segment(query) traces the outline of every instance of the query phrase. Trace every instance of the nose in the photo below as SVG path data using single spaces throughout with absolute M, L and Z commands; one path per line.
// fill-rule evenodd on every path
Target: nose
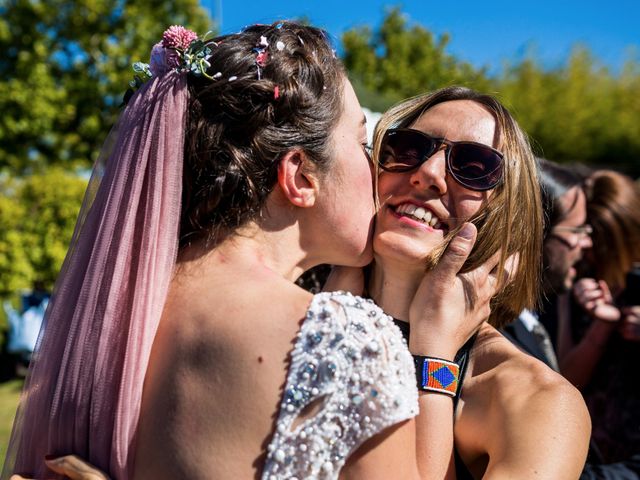
M 436 152 L 430 157 L 412 173 L 410 181 L 413 186 L 422 190 L 431 190 L 441 195 L 447 192 L 446 173 L 446 161 L 444 148 Z
M 590 235 L 586 234 L 588 235 L 585 235 L 581 236 L 579 244 L 581 249 L 585 250 L 591 248 L 593 245 L 593 243 Z

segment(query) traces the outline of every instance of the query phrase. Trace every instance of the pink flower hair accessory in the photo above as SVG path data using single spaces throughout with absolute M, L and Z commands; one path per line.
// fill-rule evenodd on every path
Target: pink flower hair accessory
M 198 39 L 198 35 L 194 32 L 180 25 L 172 25 L 163 33 L 162 46 L 169 49 L 173 49 L 183 51 L 187 50 L 193 41 Z
M 217 79 L 208 74 L 207 70 L 211 65 L 209 61 L 212 54 L 212 48 L 218 45 L 212 41 L 214 35 L 210 31 L 200 40 L 196 33 L 179 25 L 172 25 L 163 34 L 162 41 L 153 46 L 150 57 L 150 63 L 136 62 L 132 65 L 134 72 L 134 79 L 129 83 L 130 89 L 125 93 L 124 102 L 125 105 L 136 90 L 143 84 L 154 77 L 158 77 L 173 69 L 182 72 L 190 73 L 196 76 L 204 76 L 212 80 Z

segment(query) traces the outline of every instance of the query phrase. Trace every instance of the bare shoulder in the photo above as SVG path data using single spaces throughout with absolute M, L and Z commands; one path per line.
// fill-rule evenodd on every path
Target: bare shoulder
M 560 375 L 538 360 L 521 351 L 492 327 L 485 325 L 480 332 L 470 356 L 470 371 L 465 380 L 461 402 L 462 406 L 458 413 L 460 426 L 456 425 L 456 444 L 459 438 L 466 447 L 469 458 L 478 458 L 481 454 L 490 459 L 485 467 L 487 473 L 502 474 L 510 478 L 577 478 L 585 460 L 590 433 L 590 419 L 583 399 L 579 391 Z M 470 431 L 476 436 L 473 444 L 468 440 Z
M 237 269 L 219 274 L 182 280 L 173 283 L 154 343 L 145 381 L 139 438 L 140 449 L 135 460 L 141 478 L 253 478 L 263 462 L 264 446 L 272 434 L 289 363 L 289 353 L 313 295 L 285 281 L 275 278 L 267 282 L 248 274 L 239 275 Z
M 495 408 L 501 412 L 501 416 L 513 416 L 518 418 L 526 412 L 526 417 L 544 415 L 549 419 L 556 417 L 572 417 L 578 420 L 582 418 L 588 422 L 589 418 L 582 396 L 566 379 L 539 360 L 521 351 L 491 326 L 485 324 L 480 332 L 471 354 L 471 365 L 470 386 L 481 390 L 483 394 L 490 394 Z

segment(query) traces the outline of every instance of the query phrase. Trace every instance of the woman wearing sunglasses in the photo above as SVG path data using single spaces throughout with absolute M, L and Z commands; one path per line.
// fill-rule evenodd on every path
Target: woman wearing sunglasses
M 46 317 L 47 326 L 30 373 L 4 469 L 3 480 L 15 472 L 51 479 L 43 463 L 45 455 L 79 454 L 116 479 L 244 479 L 431 478 L 429 469 L 450 457 L 416 448 L 416 438 L 425 439 L 424 428 L 451 431 L 452 418 L 419 411 L 412 359 L 394 323 L 373 303 L 341 292 L 312 295 L 292 283 L 304 270 L 322 262 L 363 266 L 371 260 L 371 224 L 375 212 L 371 169 L 365 153 L 366 133 L 362 109 L 323 31 L 287 21 L 251 26 L 236 34 L 202 39 L 182 27 L 171 26 L 151 52 L 151 65 L 136 67 L 151 77 L 131 98 L 122 116 L 103 174 L 97 169 L 78 225 L 77 234 Z M 414 320 L 426 310 L 437 345 L 413 340 L 417 354 L 438 356 L 443 348 L 457 350 L 481 321 L 488 296 L 466 312 L 458 272 L 476 236 L 470 223 L 452 243 L 443 262 L 425 277 L 451 285 L 445 297 L 430 289 L 416 299 Z M 105 478 L 97 471 L 71 472 L 78 459 L 65 458 L 47 463 L 49 468 L 73 478 Z
M 515 318 L 522 309 L 535 305 L 540 281 L 542 218 L 535 161 L 524 134 L 507 110 L 492 97 L 463 88 L 453 87 L 405 101 L 387 112 L 378 123 L 374 141 L 378 171 L 377 182 L 379 205 L 374 236 L 374 261 L 368 275 L 367 291 L 369 296 L 397 321 L 408 340 L 413 354 L 416 340 L 426 338 L 429 324 L 410 325 L 411 300 L 418 291 L 423 272 L 437 264 L 445 244 L 465 221 L 472 221 L 479 228 L 476 244 L 462 271 L 469 271 L 496 257 L 498 266 L 487 281 L 498 292 L 491 301 L 491 315 L 467 344 L 459 352 L 441 349 L 439 357 L 455 362 L 460 369 L 460 379 L 454 399 L 430 391 L 421 395 L 421 406 L 455 418 L 453 432 L 439 432 L 421 447 L 433 453 L 454 446 L 451 466 L 435 478 L 444 478 L 455 471 L 457 478 L 569 479 L 578 478 L 585 460 L 589 435 L 589 418 L 579 392 L 552 370 L 516 348 L 495 329 Z M 339 272 L 331 277 L 331 289 L 347 286 L 346 277 L 357 278 L 353 271 L 342 278 Z M 469 304 L 486 293 L 482 286 L 467 294 Z M 416 362 L 418 374 L 430 372 L 428 362 Z M 431 284 L 429 288 L 445 292 L 448 285 Z M 432 350 L 438 350 L 438 339 L 431 337 Z

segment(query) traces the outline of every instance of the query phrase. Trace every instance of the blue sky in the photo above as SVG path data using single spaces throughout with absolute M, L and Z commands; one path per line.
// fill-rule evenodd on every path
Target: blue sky
M 281 1 L 255 0 L 200 0 L 217 18 L 222 11 L 222 33 L 234 32 L 251 23 L 269 23 L 276 19 L 306 16 L 315 25 L 325 28 L 338 40 L 345 30 L 358 25 L 379 25 L 387 5 L 400 5 L 411 21 L 422 24 L 436 34 L 449 33 L 451 40 L 447 51 L 477 66 L 487 66 L 495 72 L 506 61 L 517 61 L 525 51 L 532 49 L 543 64 L 549 67 L 560 64 L 565 60 L 573 45 L 579 43 L 586 44 L 601 62 L 617 71 L 631 51 L 635 49 L 635 58 L 640 58 L 640 0 L 577 1 L 521 0 L 449 1 L 415 0 L 393 3 L 381 0 L 285 0 Z

